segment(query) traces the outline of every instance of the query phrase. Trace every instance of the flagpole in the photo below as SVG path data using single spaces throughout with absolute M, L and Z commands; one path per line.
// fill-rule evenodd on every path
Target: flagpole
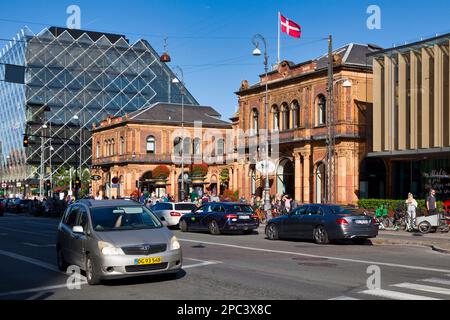
M 280 64 L 280 40 L 281 34 L 280 36 L 281 28 L 281 14 L 282 13 L 278 12 L 278 64 Z

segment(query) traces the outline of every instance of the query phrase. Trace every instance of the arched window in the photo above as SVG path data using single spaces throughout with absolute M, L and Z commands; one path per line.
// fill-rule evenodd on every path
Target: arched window
M 121 137 L 120 140 L 120 151 L 119 149 L 120 155 L 123 155 L 125 151 L 125 141 L 123 137 Z
M 192 148 L 191 139 L 187 137 L 187 138 L 184 139 L 183 148 L 183 153 L 186 155 L 191 155 L 192 153 Z
M 250 179 L 251 185 L 251 194 L 254 195 L 256 194 L 257 188 L 257 179 L 256 172 L 255 168 L 252 168 L 250 172 L 250 176 L 251 180 Z
M 100 155 L 100 150 L 101 146 L 100 145 L 100 141 L 97 141 L 96 146 L 96 157 L 97 159 L 100 158 L 101 154 Z
M 201 142 L 200 138 L 195 138 L 193 144 L 194 155 L 200 155 L 201 153 Z
M 217 142 L 217 156 L 219 156 L 220 157 L 225 155 L 225 144 L 224 139 L 219 139 Z
M 319 95 L 317 101 L 317 118 L 316 125 L 320 126 L 321 125 L 325 125 L 326 123 L 326 113 L 327 103 L 326 99 L 324 95 Z
M 300 107 L 298 101 L 293 101 L 291 105 L 291 108 L 293 116 L 293 127 L 296 128 L 300 128 L 301 126 L 301 118 Z
M 182 138 L 178 137 L 174 139 L 174 155 L 179 156 L 181 156 L 182 152 Z
M 273 117 L 273 128 L 271 128 L 275 131 L 278 131 L 280 127 L 280 111 L 278 107 L 278 106 L 275 105 L 272 109 Z
M 116 152 L 115 145 L 115 141 L 113 138 L 111 141 L 111 156 L 115 156 Z
M 282 107 L 282 115 L 283 119 L 282 124 L 282 130 L 289 130 L 290 128 L 290 110 L 288 104 L 283 104 Z
M 251 125 L 252 133 L 253 135 L 257 135 L 259 131 L 259 113 L 257 109 L 253 109 L 252 114 L 252 120 L 251 118 L 252 123 Z
M 108 140 L 106 140 L 104 141 L 103 150 L 104 150 L 103 153 L 105 157 L 108 157 L 109 156 L 108 151 L 109 151 L 108 148 Z
M 156 146 L 155 139 L 153 136 L 148 136 L 146 142 L 147 140 L 146 149 L 147 153 L 154 154 L 155 154 L 156 150 Z

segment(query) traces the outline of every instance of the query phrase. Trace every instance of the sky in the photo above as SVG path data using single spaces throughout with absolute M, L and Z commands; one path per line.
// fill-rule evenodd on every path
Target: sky
M 48 25 L 65 27 L 68 16 L 66 12 L 68 5 L 78 5 L 81 10 L 81 28 L 86 30 L 121 33 L 125 35 L 133 42 L 141 38 L 147 40 L 160 55 L 164 50 L 164 38 L 168 36 L 168 50 L 172 59 L 171 67 L 180 66 L 184 73 L 186 86 L 200 104 L 215 107 L 227 119 L 235 113 L 238 103 L 235 93 L 244 79 L 253 84 L 264 71 L 263 57 L 252 57 L 253 46 L 252 39 L 255 34 L 262 34 L 267 39 L 270 64 L 277 63 L 278 12 L 302 26 L 303 34 L 300 40 L 281 35 L 281 59 L 298 63 L 312 59 L 326 53 L 328 35 L 333 35 L 335 49 L 349 43 L 371 43 L 386 48 L 449 32 L 450 0 L 430 0 L 426 1 L 410 0 L 251 0 L 244 1 L 226 0 L 94 0 L 44 0 L 0 0 L 0 39 L 11 39 L 25 24 L 36 33 Z M 367 10 L 370 5 L 377 5 L 381 11 L 381 29 L 370 30 L 367 26 L 368 15 Z M 6 41 L 0 40 L 0 47 L 6 45 Z

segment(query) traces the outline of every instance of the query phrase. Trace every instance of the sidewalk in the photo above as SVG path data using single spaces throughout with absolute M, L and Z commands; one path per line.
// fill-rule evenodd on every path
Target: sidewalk
M 378 236 L 376 239 L 372 239 L 372 243 L 376 245 L 412 245 L 428 247 L 438 252 L 450 254 L 450 233 L 439 233 L 439 232 L 431 234 L 411 233 L 400 231 L 380 231 Z

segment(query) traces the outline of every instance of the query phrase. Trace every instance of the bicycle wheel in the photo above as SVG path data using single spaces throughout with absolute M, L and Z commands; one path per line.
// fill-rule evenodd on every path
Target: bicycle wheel
M 383 217 L 382 220 L 382 222 L 385 228 L 391 228 L 393 225 L 393 220 L 389 217 Z

